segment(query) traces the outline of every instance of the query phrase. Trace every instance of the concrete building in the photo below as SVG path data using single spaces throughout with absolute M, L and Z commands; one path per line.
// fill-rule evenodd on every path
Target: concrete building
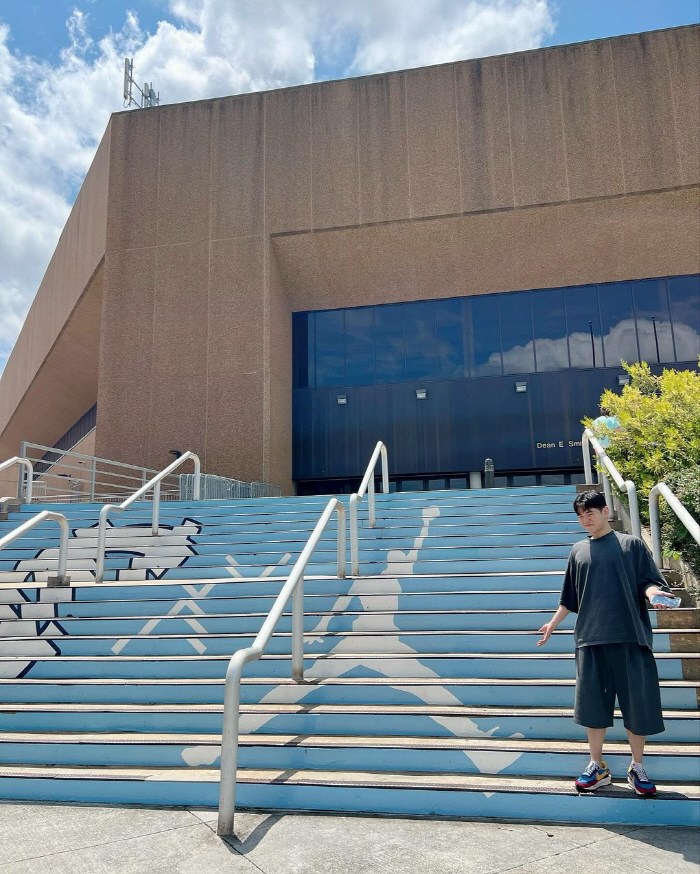
M 360 474 L 377 438 L 392 450 L 392 470 L 404 489 L 462 481 L 489 456 L 511 477 L 567 477 L 580 466 L 580 418 L 593 412 L 602 388 L 618 386 L 620 358 L 642 358 L 654 365 L 693 366 L 700 351 L 700 218 L 700 28 L 693 26 L 386 74 L 113 114 L 0 382 L 0 459 L 18 452 L 22 439 L 67 448 L 84 438 L 97 456 L 155 468 L 168 464 L 172 447 L 200 453 L 205 471 L 311 491 L 341 489 Z

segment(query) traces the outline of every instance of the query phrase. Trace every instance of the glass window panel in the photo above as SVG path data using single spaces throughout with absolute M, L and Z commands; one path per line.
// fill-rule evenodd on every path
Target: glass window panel
M 470 310 L 470 327 L 469 332 L 471 353 L 470 376 L 502 375 L 502 369 L 500 342 L 500 329 L 497 297 L 493 295 L 476 297 L 468 301 Z
M 621 361 L 632 362 L 639 360 L 631 284 L 627 282 L 621 283 L 608 283 L 598 285 L 598 290 L 605 363 L 607 367 L 618 367 Z
M 446 483 L 446 479 L 443 478 L 439 479 L 429 479 L 427 484 L 428 490 L 445 490 L 447 487 Z
M 465 489 L 468 487 L 466 478 L 452 477 L 449 481 L 449 487 L 453 489 Z
M 533 315 L 537 372 L 555 371 L 569 368 L 569 359 L 563 289 L 545 289 L 532 292 L 531 299 Z
M 314 313 L 297 312 L 292 314 L 293 324 L 293 347 L 294 351 L 293 358 L 294 384 L 298 388 L 314 387 L 313 370 L 313 339 Z
M 595 286 L 583 286 L 565 289 L 565 303 L 568 334 L 570 363 L 572 368 L 587 368 L 604 366 L 601 340 L 597 290 Z
M 345 354 L 344 331 L 344 313 L 340 310 L 320 311 L 315 314 L 315 342 L 316 386 L 335 386 L 344 384 L 345 376 L 344 358 Z
M 570 479 L 570 484 L 582 484 L 586 482 L 586 478 L 584 473 L 574 473 L 576 474 L 571 474 Z
M 400 480 L 401 491 L 419 491 L 424 490 L 423 481 L 424 480 L 420 479 L 415 480 Z
M 494 477 L 494 487 L 506 487 L 510 484 L 508 483 L 509 477 L 504 475 L 498 475 Z
M 667 280 L 677 360 L 682 361 L 697 361 L 700 351 L 700 276 L 687 276 Z
M 372 307 L 356 308 L 345 310 L 345 344 L 346 366 L 346 385 L 364 385 L 375 384 L 375 348 L 374 325 L 374 311 Z
M 561 485 L 565 484 L 565 474 L 549 474 L 543 473 L 541 476 L 541 485 Z
M 666 285 L 664 279 L 633 281 L 633 289 L 640 354 L 641 359 L 652 364 L 670 362 L 675 360 Z
M 502 348 L 503 358 L 503 372 L 506 374 L 534 372 L 535 366 L 530 291 L 503 294 L 499 295 L 499 304 Z
M 375 354 L 376 378 L 377 383 L 387 383 L 405 381 L 405 333 L 404 304 L 379 306 L 375 307 L 375 341 L 376 345 Z
M 513 486 L 518 487 L 532 485 L 536 485 L 536 475 L 514 475 L 512 479 L 513 479 Z
M 438 378 L 443 379 L 463 378 L 465 374 L 464 323 L 464 307 L 462 299 L 451 299 L 436 302 L 436 324 L 438 367 Z
M 437 374 L 437 367 L 435 321 L 435 302 L 418 302 L 404 304 L 406 336 L 406 379 L 411 380 L 427 378 L 435 378 Z

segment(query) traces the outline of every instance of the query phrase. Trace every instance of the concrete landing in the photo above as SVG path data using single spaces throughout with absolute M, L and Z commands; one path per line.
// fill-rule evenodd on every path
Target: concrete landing
M 700 857 L 700 839 L 694 829 L 663 827 L 557 825 L 544 823 L 499 822 L 255 813 L 236 814 L 236 839 L 221 839 L 215 835 L 215 811 L 38 804 L 0 803 L 0 873 L 5 874 L 151 874 L 347 874 L 478 874 L 567 874 L 582 867 L 590 874 L 697 874 Z

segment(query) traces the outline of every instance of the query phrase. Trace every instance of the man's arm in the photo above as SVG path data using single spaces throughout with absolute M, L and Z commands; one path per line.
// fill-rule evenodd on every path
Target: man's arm
M 539 647 L 545 644 L 553 632 L 563 619 L 570 614 L 570 610 L 561 603 L 559 607 L 551 620 L 540 628 L 538 631 L 544 635 L 537 643 L 538 648 Z

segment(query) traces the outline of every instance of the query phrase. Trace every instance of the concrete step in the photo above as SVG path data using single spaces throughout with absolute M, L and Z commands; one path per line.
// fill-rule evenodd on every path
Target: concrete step
M 409 651 L 388 654 L 366 653 L 328 653 L 305 658 L 304 666 L 310 680 L 344 675 L 349 671 L 372 672 L 395 678 L 418 676 L 480 678 L 493 677 L 507 679 L 573 678 L 575 671 L 574 655 L 570 653 L 540 653 L 485 654 L 481 653 L 437 654 Z M 230 660 L 230 655 L 200 655 L 195 643 L 192 648 L 193 655 L 143 656 L 59 656 L 49 641 L 40 641 L 46 654 L 28 657 L 14 656 L 0 656 L 0 678 L 123 678 L 176 679 L 222 677 Z M 675 679 L 700 680 L 700 655 L 693 653 L 656 653 L 655 657 L 660 679 Z M 291 677 L 291 658 L 287 655 L 265 654 L 260 660 L 248 664 L 245 669 L 246 677 Z
M 577 795 L 570 778 L 437 774 L 426 775 L 401 772 L 295 771 L 240 769 L 238 776 L 237 805 L 241 807 L 442 816 L 515 818 L 575 822 L 601 821 L 610 824 L 643 824 L 695 826 L 700 823 L 699 790 L 687 782 L 665 784 L 656 798 L 640 800 L 624 785 L 604 787 L 592 798 Z M 5 765 L 0 768 L 0 794 L 7 800 L 43 800 L 90 803 L 135 803 L 143 805 L 190 806 L 217 806 L 219 773 L 217 769 L 119 768 L 67 768 Z
M 329 770 L 341 764 L 346 771 L 406 771 L 426 773 L 543 775 L 575 778 L 589 762 L 587 741 L 444 737 L 312 736 L 254 734 L 239 736 L 239 768 L 274 768 L 284 770 Z M 201 734 L 22 732 L 0 733 L 0 764 L 108 767 L 211 767 L 220 765 L 220 735 Z M 649 744 L 645 757 L 646 768 L 656 781 L 700 782 L 700 744 Z M 605 748 L 605 760 L 615 778 L 625 778 L 630 759 L 629 745 L 611 741 Z
M 188 655 L 194 650 L 200 653 L 231 655 L 237 650 L 252 646 L 255 640 L 255 633 L 208 633 L 198 617 L 190 621 L 195 625 L 184 632 L 164 634 L 157 620 L 148 620 L 138 634 L 127 636 L 71 635 L 62 633 L 61 623 L 49 622 L 39 636 L 23 637 L 16 636 L 0 638 L 0 656 L 30 657 L 44 654 L 48 643 L 58 656 L 89 656 L 127 653 L 131 655 Z M 342 653 L 404 654 L 409 651 L 431 654 L 486 653 L 497 654 L 534 652 L 541 637 L 538 631 L 508 630 L 504 631 L 480 630 L 461 631 L 445 630 L 379 630 L 372 627 L 366 616 L 363 620 L 368 631 L 311 631 L 304 635 L 304 650 L 309 659 L 321 654 Z M 700 629 L 654 629 L 654 650 L 658 653 L 700 653 Z M 570 653 L 574 650 L 573 629 L 554 631 L 544 650 L 549 654 Z M 281 631 L 273 634 L 265 650 L 269 654 L 291 654 L 292 633 Z
M 241 706 L 240 732 L 248 733 L 283 734 L 307 735 L 318 734 L 450 737 L 505 737 L 559 739 L 586 739 L 586 730 L 573 722 L 573 710 L 569 708 L 503 707 L 467 707 L 455 704 L 439 707 L 424 703 L 409 705 L 325 705 L 262 703 Z M 223 705 L 26 704 L 16 703 L 11 705 L 0 705 L 0 732 L 45 732 L 49 730 L 63 732 L 88 731 L 92 732 L 221 733 Z M 665 733 L 657 737 L 667 743 L 697 743 L 700 730 L 700 713 L 684 710 L 664 712 Z M 607 735 L 612 740 L 624 741 L 627 737 L 619 719 Z
M 428 699 L 436 705 L 505 706 L 573 707 L 575 679 L 448 678 L 420 677 L 395 678 L 372 676 L 368 677 L 337 677 L 305 682 L 305 704 L 406 704 Z M 224 678 L 190 679 L 128 679 L 0 679 L 0 702 L 42 703 L 200 704 L 224 702 Z M 289 678 L 280 677 L 268 678 L 242 678 L 241 701 L 246 704 L 260 703 L 263 698 L 280 703 L 295 703 L 298 685 Z M 665 708 L 694 710 L 700 707 L 700 680 L 660 680 L 662 703 Z

